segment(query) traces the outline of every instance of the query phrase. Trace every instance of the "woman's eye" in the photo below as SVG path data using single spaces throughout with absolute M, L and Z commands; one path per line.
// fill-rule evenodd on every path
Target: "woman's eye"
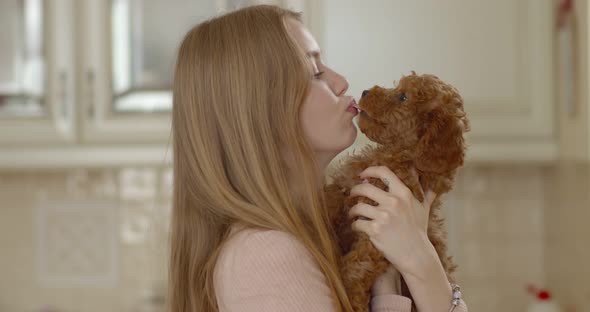
M 407 100 L 407 96 L 403 93 L 401 94 L 400 94 L 398 98 L 400 102 L 403 102 Z
M 314 77 L 318 79 L 322 77 L 320 76 L 325 72 L 321 71 L 319 72 L 314 74 Z

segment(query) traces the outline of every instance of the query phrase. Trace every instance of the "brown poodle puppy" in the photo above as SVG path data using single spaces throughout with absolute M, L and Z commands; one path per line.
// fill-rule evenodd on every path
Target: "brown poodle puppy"
M 432 75 L 417 75 L 413 71 L 411 75 L 403 76 L 396 88 L 388 89 L 376 86 L 364 92 L 359 104 L 361 111 L 358 122 L 359 129 L 378 145 L 367 146 L 338 165 L 331 184 L 324 186 L 327 204 L 342 253 L 341 271 L 347 291 L 356 312 L 368 311 L 371 287 L 378 276 L 385 272 L 390 264 L 373 245 L 365 233 L 352 231 L 351 223 L 357 219 L 348 220 L 347 215 L 349 209 L 359 202 L 378 205 L 371 200 L 362 196 L 352 198 L 348 196 L 351 187 L 362 182 L 357 175 L 370 166 L 386 166 L 400 178 L 420 201 L 424 200 L 423 190 L 432 189 L 437 195 L 431 207 L 429 218 L 428 235 L 440 258 L 449 280 L 454 283 L 452 274 L 456 268 L 447 254 L 446 237 L 442 218 L 439 214 L 441 205 L 440 196 L 451 190 L 457 169 L 463 164 L 466 146 L 462 135 L 469 130 L 469 124 L 463 109 L 463 100 L 455 88 Z M 386 189 L 385 184 L 379 179 L 370 178 L 369 182 L 382 189 Z M 402 295 L 412 297 L 402 278 Z

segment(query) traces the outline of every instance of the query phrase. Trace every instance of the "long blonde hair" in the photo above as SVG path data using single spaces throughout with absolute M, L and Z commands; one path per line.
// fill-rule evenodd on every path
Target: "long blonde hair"
M 292 234 L 307 248 L 326 277 L 338 311 L 352 311 L 338 271 L 338 253 L 333 238 L 334 232 L 329 224 L 316 162 L 311 149 L 300 126 L 299 111 L 308 91 L 313 71 L 310 61 L 302 49 L 288 33 L 285 24 L 287 18 L 301 19 L 301 14 L 274 6 L 260 5 L 245 8 L 201 23 L 186 34 L 179 49 L 173 85 L 173 107 L 172 118 L 174 187 L 169 266 L 169 312 L 218 312 L 212 279 L 216 261 L 223 242 L 228 238 L 229 226 L 237 221 L 251 228 L 279 230 Z M 292 190 L 296 182 L 305 196 L 298 197 Z

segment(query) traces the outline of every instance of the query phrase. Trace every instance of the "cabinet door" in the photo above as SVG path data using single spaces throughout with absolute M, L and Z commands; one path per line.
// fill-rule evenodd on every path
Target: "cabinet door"
M 444 0 L 416 0 L 412 1 L 372 0 L 363 1 L 347 0 L 323 0 L 319 6 L 322 13 L 317 15 L 314 25 L 319 25 L 316 36 L 325 52 L 326 61 L 349 79 L 351 87 L 349 92 L 358 98 L 363 90 L 375 85 L 390 86 L 403 74 L 409 74 L 413 69 L 418 73 L 432 73 L 456 86 L 464 97 L 466 110 L 472 123 L 472 131 L 467 134 L 470 145 L 468 159 L 487 161 L 537 160 L 541 161 L 552 160 L 557 156 L 554 138 L 553 20 L 553 4 L 551 0 Z M 361 136 L 360 143 L 367 142 L 366 137 Z
M 83 10 L 85 25 L 85 43 L 82 48 L 84 57 L 82 99 L 85 104 L 84 121 L 84 140 L 92 142 L 165 142 L 170 138 L 170 128 L 172 99 L 171 86 L 177 49 L 183 37 L 191 27 L 219 12 L 220 0 L 177 0 L 173 1 L 159 0 L 85 0 Z
M 84 125 L 84 139 L 88 142 L 142 142 L 153 143 L 166 142 L 170 136 L 170 115 L 172 100 L 171 87 L 177 49 L 186 32 L 196 24 L 213 16 L 245 6 L 260 3 L 269 3 L 279 5 L 300 11 L 305 7 L 304 0 L 259 1 L 245 0 L 85 0 L 83 5 L 84 37 L 82 48 L 84 66 L 83 71 L 82 102 L 86 105 L 83 113 Z
M 68 143 L 74 140 L 74 105 L 73 65 L 72 0 L 2 0 L 0 4 L 0 74 L 0 143 L 5 146 L 14 145 L 28 145 L 37 143 L 50 144 Z

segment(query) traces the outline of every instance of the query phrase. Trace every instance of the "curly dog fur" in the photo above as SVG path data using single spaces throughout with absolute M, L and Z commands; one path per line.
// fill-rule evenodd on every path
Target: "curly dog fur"
M 370 166 L 387 166 L 406 184 L 418 200 L 424 201 L 422 190 L 432 189 L 437 195 L 432 205 L 429 217 L 428 236 L 439 256 L 450 282 L 455 282 L 452 274 L 456 268 L 451 257 L 447 255 L 446 232 L 443 227 L 443 218 L 439 215 L 441 204 L 440 196 L 451 190 L 457 169 L 463 164 L 466 147 L 463 134 L 469 130 L 469 123 L 464 112 L 462 98 L 455 88 L 432 75 L 418 75 L 413 72 L 401 79 L 396 87 L 391 89 L 375 86 L 363 95 L 359 103 L 361 110 L 358 122 L 359 129 L 377 145 L 369 145 L 339 164 L 330 184 L 326 185 L 324 189 L 331 218 L 342 254 L 340 268 L 347 291 L 356 312 L 368 311 L 371 287 L 378 276 L 385 272 L 389 264 L 380 251 L 375 248 L 365 233 L 353 232 L 350 225 L 354 221 L 347 218 L 347 211 L 358 202 L 378 205 L 371 200 L 362 196 L 352 198 L 348 196 L 352 186 L 362 182 L 357 175 Z M 369 182 L 382 189 L 387 189 L 382 180 L 370 178 Z M 402 295 L 412 297 L 402 278 Z M 412 167 L 418 175 L 412 174 Z

